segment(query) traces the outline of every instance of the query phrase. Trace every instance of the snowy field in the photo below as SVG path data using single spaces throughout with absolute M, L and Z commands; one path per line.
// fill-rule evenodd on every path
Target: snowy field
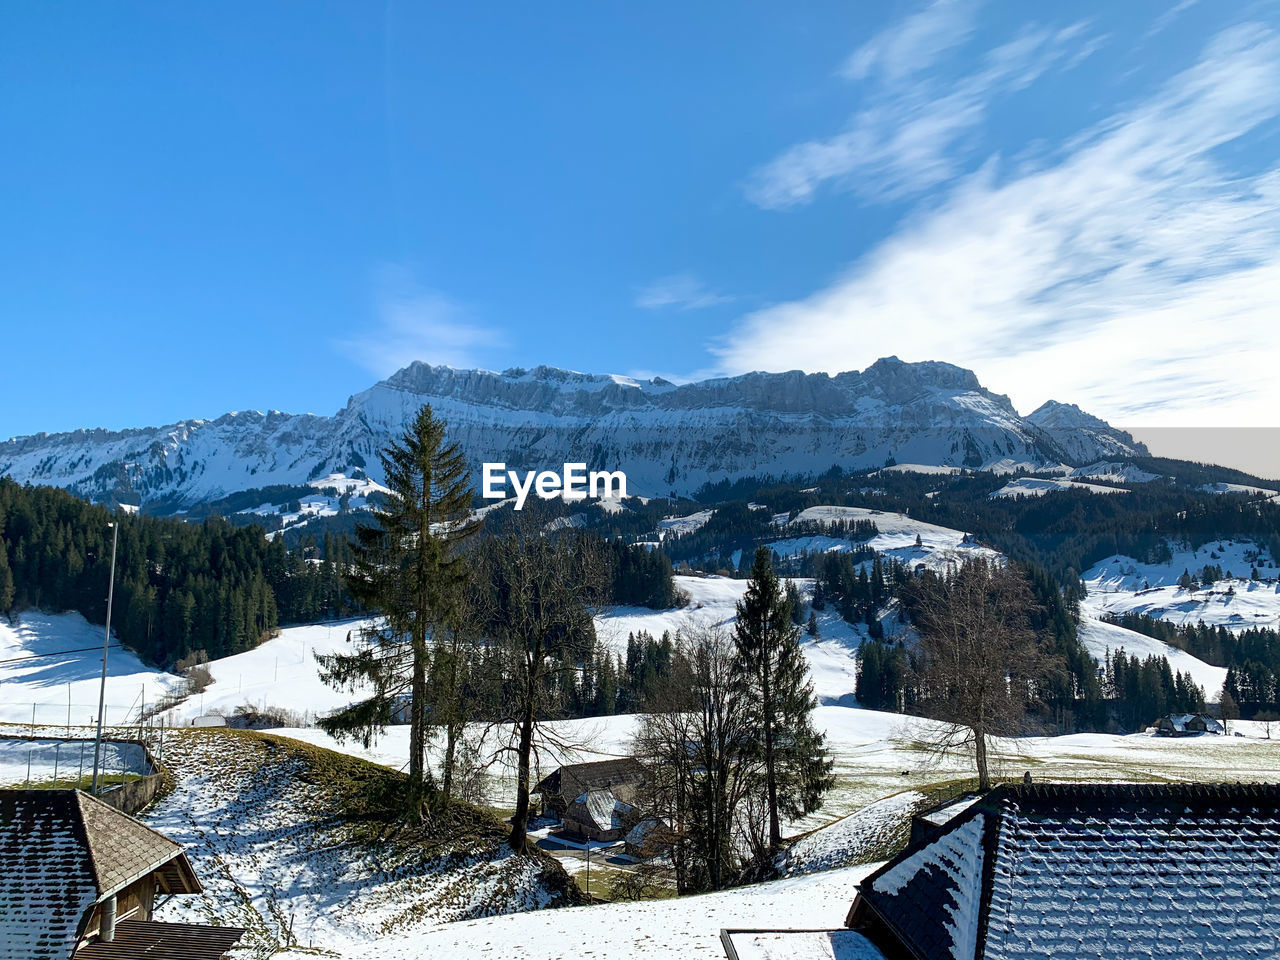
M 1082 482 L 1060 478 L 1043 478 L 1023 477 L 1011 481 L 989 495 L 992 498 L 1024 496 L 1042 496 L 1051 493 L 1074 489 L 1097 494 L 1117 494 L 1128 493 L 1126 489 Z
M 346 960 L 427 960 L 431 958 L 538 958 L 542 960 L 580 960 L 586 958 L 643 958 L 647 960 L 689 960 L 693 958 L 721 958 L 725 955 L 718 936 L 722 928 L 789 928 L 830 929 L 842 927 L 858 885 L 878 864 L 867 865 L 786 879 L 723 892 L 675 899 L 553 910 L 452 924 L 409 937 L 380 939 L 376 944 L 344 953 Z M 281 955 L 279 960 L 303 960 L 304 954 Z
M 348 651 L 347 634 L 356 635 L 369 620 L 346 620 L 283 629 L 278 636 L 249 651 L 208 663 L 213 682 L 203 692 L 164 714 L 166 721 L 182 725 L 195 717 L 213 713 L 231 715 L 241 706 L 283 708 L 295 714 L 303 724 L 350 703 L 359 694 L 334 689 L 321 680 L 315 655 Z
M 0 680 L 0 723 L 27 723 L 84 725 L 96 722 L 101 679 L 103 627 L 90 624 L 78 614 L 46 614 L 26 610 L 14 624 L 0 617 L 0 662 Z M 179 678 L 144 665 L 134 654 L 116 647 L 109 651 L 105 720 L 109 725 L 135 719 L 143 698 L 154 704 Z M 64 654 L 59 656 L 45 656 L 25 662 L 11 662 L 18 658 L 48 654 Z
M 95 743 L 90 739 L 65 742 L 59 740 L 37 739 L 0 739 L 0 787 L 34 784 L 72 786 L 82 777 L 92 776 Z M 112 777 L 118 774 L 148 775 L 151 770 L 140 745 L 129 743 L 118 743 L 107 740 L 103 742 L 99 768 Z
M 1169 563 L 1147 564 L 1126 556 L 1113 556 L 1095 565 L 1082 577 L 1088 592 L 1081 611 L 1092 617 L 1130 612 L 1141 613 L 1179 625 L 1207 624 L 1241 630 L 1253 627 L 1280 628 L 1280 569 L 1273 558 L 1253 542 L 1213 541 L 1193 551 L 1185 546 L 1174 550 Z M 1235 576 L 1215 582 L 1210 589 L 1185 589 L 1177 585 L 1184 571 L 1195 576 L 1208 564 Z M 1254 567 L 1259 571 L 1259 581 L 1248 579 Z
M 1211 736 L 1176 739 L 1139 735 L 1086 734 L 1001 739 L 993 759 L 993 770 L 1014 779 L 1029 771 L 1036 778 L 1076 781 L 1110 780 L 1133 781 L 1280 780 L 1280 723 L 1272 732 L 1276 740 L 1267 740 L 1263 724 L 1232 722 L 1231 729 L 1246 736 Z M 805 819 L 787 824 L 786 834 L 794 836 L 827 825 L 907 790 L 923 790 L 973 776 L 971 757 L 960 753 L 936 755 L 930 746 L 939 739 L 940 726 L 928 720 L 846 706 L 829 705 L 817 708 L 814 722 L 827 736 L 838 779 L 822 810 Z M 634 715 L 557 722 L 548 726 L 556 739 L 570 745 L 564 750 L 547 750 L 537 768 L 543 776 L 560 764 L 612 758 L 629 754 L 638 719 Z M 275 732 L 402 770 L 408 762 L 407 727 L 393 727 L 368 750 L 355 743 L 339 743 L 317 728 L 287 729 Z M 495 766 L 487 801 L 496 808 L 510 810 L 514 801 L 514 780 L 510 772 Z
M 1120 462 L 1099 462 L 1076 468 L 1070 471 L 1068 476 L 1099 480 L 1114 483 L 1146 483 L 1159 479 L 1160 475 L 1143 470 L 1132 464 Z
M 678 517 L 670 517 L 660 521 L 657 525 L 660 539 L 665 539 L 666 536 L 679 536 L 694 532 L 702 528 L 712 517 L 714 510 L 709 509 Z
M 1219 702 L 1227 668 L 1212 666 L 1177 648 L 1143 634 L 1089 617 L 1083 617 L 1079 629 L 1080 639 L 1088 652 L 1101 662 L 1107 654 L 1122 649 L 1128 654 L 1145 660 L 1150 655 L 1164 656 L 1173 671 L 1189 673 L 1196 684 L 1202 687 L 1208 701 Z

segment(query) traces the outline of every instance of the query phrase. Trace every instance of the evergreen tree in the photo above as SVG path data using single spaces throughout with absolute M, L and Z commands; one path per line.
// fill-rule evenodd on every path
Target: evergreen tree
M 7 614 L 12 608 L 15 595 L 13 578 L 8 559 L 7 551 L 3 539 L 0 539 L 0 613 Z
M 363 606 L 380 617 L 361 632 L 359 650 L 319 657 L 325 682 L 349 690 L 368 684 L 373 695 L 320 721 L 324 730 L 340 738 L 354 736 L 366 745 L 391 721 L 393 709 L 407 697 L 409 709 L 409 818 L 421 819 L 423 802 L 434 789 L 427 762 L 431 645 L 446 645 L 463 625 L 459 622 L 469 570 L 459 548 L 480 526 L 469 518 L 472 493 L 463 455 L 455 444 L 445 441 L 445 424 L 424 404 L 403 437 L 380 454 L 389 491 L 375 524 L 357 526 L 350 588 Z M 461 683 L 448 686 L 458 692 Z
M 761 546 L 756 551 L 749 585 L 738 606 L 734 637 L 734 673 L 754 722 L 752 726 L 763 765 L 768 837 L 759 853 L 767 855 L 777 851 L 781 843 L 781 818 L 807 815 L 820 806 L 823 793 L 832 785 L 831 764 L 825 745 L 825 737 L 814 728 L 811 715 L 816 703 L 801 648 L 798 627 L 792 622 L 790 606 L 772 566 L 768 548 Z

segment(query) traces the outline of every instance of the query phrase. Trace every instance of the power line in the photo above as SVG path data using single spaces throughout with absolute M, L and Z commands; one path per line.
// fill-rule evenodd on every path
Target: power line
M 74 653 L 97 651 L 104 648 L 97 646 L 86 648 L 81 648 L 53 653 L 41 654 L 33 654 L 22 657 L 0 660 L 0 664 L 5 664 L 23 662 L 30 660 L 68 655 Z M 108 649 L 117 649 L 121 648 L 121 644 L 111 644 Z

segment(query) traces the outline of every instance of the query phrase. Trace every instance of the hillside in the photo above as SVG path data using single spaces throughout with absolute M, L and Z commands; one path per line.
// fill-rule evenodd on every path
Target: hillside
M 586 461 L 591 468 L 624 469 L 633 495 L 691 494 L 706 482 L 750 476 L 816 474 L 838 465 L 845 469 L 874 468 L 896 461 L 930 465 L 978 467 L 991 461 L 1053 466 L 1064 460 L 1081 463 L 1147 453 L 1132 437 L 1072 408 L 1021 418 L 1007 398 L 984 389 L 972 372 L 940 362 L 907 363 L 888 357 L 863 370 L 837 374 L 761 373 L 683 384 L 576 373 L 549 367 L 495 373 L 415 363 L 352 398 L 333 417 L 250 411 L 150 428 L 120 431 L 90 430 L 16 438 L 0 444 L 0 472 L 25 482 L 55 485 L 95 499 L 119 495 L 161 511 L 187 510 L 250 489 L 331 485 L 344 477 L 382 479 L 377 455 L 425 402 L 444 420 L 478 476 L 481 461 L 505 461 L 513 469 L 545 469 L 569 461 Z M 235 508 L 279 510 L 275 501 Z M 311 512 L 320 513 L 333 505 L 312 500 Z
M 232 923 L 248 929 L 239 957 L 267 958 L 290 946 L 342 951 L 392 935 L 416 936 L 443 923 L 581 903 L 582 897 L 558 865 L 547 856 L 513 857 L 504 845 L 505 827 L 492 815 L 463 806 L 428 827 L 412 828 L 396 823 L 399 774 L 361 760 L 287 740 L 244 731 L 190 731 L 169 733 L 164 759 L 175 779 L 173 790 L 143 815 L 147 823 L 185 845 L 205 891 L 197 897 L 173 898 L 158 911 L 158 920 Z

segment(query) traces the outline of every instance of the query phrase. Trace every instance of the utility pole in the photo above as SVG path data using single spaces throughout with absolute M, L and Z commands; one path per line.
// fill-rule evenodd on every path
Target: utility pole
M 113 535 L 107 604 L 107 611 L 103 650 L 99 708 L 98 712 L 91 789 L 91 795 L 98 795 L 99 768 L 101 752 L 105 703 L 105 684 L 107 676 L 107 663 L 114 589 L 114 575 L 118 540 L 119 524 L 118 519 L 110 524 L 113 529 Z

